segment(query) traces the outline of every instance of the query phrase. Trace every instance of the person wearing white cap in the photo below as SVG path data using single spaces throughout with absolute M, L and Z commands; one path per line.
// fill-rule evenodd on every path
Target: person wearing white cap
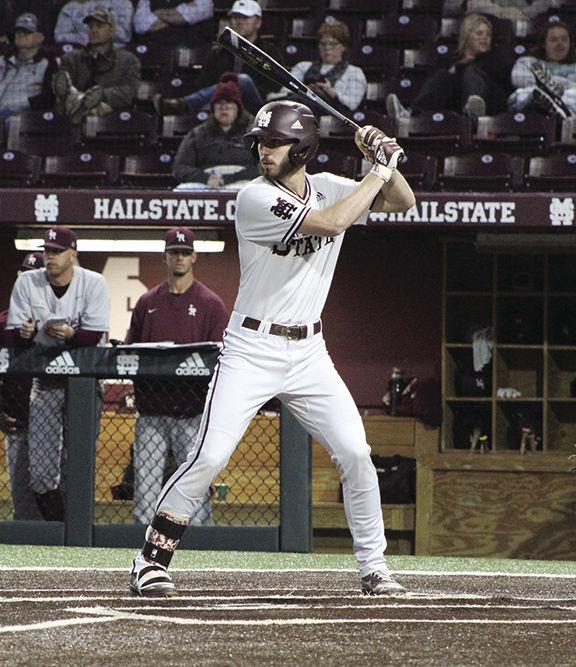
M 56 69 L 56 63 L 53 57 L 49 56 L 42 48 L 44 37 L 43 29 L 36 15 L 31 13 L 23 13 L 17 19 L 14 26 L 14 43 L 15 49 L 13 53 L 0 56 L 0 116 L 7 117 L 34 108 L 50 108 L 53 100 L 50 84 L 51 78 Z
M 255 115 L 271 93 L 277 93 L 281 87 L 236 57 L 219 44 L 215 44 L 212 48 L 198 80 L 198 90 L 186 97 L 166 99 L 156 98 L 155 103 L 158 112 L 164 114 L 178 114 L 209 107 L 214 89 L 223 73 L 231 71 L 238 74 L 238 82 L 242 95 L 243 104 L 249 113 Z M 236 0 L 228 13 L 231 28 L 282 64 L 283 60 L 282 53 L 276 44 L 271 41 L 262 39 L 258 34 L 262 24 L 262 7 L 254 0 Z

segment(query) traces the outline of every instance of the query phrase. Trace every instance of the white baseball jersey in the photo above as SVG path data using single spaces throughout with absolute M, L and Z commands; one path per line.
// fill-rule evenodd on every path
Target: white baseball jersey
M 42 330 L 48 321 L 60 318 L 75 329 L 81 328 L 90 331 L 109 331 L 109 300 L 107 284 L 103 276 L 95 272 L 75 265 L 72 280 L 63 297 L 57 298 L 48 280 L 46 269 L 23 272 L 16 280 L 12 292 L 6 329 L 17 329 L 30 317 L 36 321 L 39 334 L 35 340 L 44 344 L 55 344 L 55 339 L 43 340 L 48 336 L 42 337 Z M 104 344 L 103 339 L 99 344 Z
M 306 189 L 303 199 L 277 182 L 272 183 L 263 177 L 254 180 L 240 192 L 237 199 L 236 222 L 241 272 L 240 286 L 234 310 L 244 315 L 281 324 L 304 324 L 319 320 L 332 280 L 344 234 L 335 237 L 303 236 L 298 231 L 310 209 L 325 209 L 348 195 L 359 186 L 355 181 L 328 173 L 306 175 Z M 366 224 L 369 209 L 354 224 Z

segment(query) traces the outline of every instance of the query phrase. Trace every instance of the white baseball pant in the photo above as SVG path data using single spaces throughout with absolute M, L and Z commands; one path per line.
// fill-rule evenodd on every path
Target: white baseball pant
M 266 401 L 276 396 L 289 408 L 308 432 L 329 452 L 341 475 L 345 510 L 353 541 L 361 577 L 385 567 L 384 552 L 386 544 L 377 476 L 371 458 L 362 421 L 352 397 L 332 364 L 321 333 L 312 334 L 312 325 L 308 325 L 308 336 L 298 341 L 267 333 L 271 323 L 262 322 L 257 332 L 242 327 L 244 316 L 234 312 L 225 335 L 223 351 L 211 382 L 198 437 L 197 450 L 173 475 L 163 489 L 156 510 L 181 518 L 189 518 L 197 501 L 202 498 L 214 478 L 225 466 L 256 412 Z

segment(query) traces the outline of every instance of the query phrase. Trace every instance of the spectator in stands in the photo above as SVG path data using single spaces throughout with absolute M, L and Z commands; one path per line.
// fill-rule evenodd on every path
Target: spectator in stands
M 132 23 L 134 12 L 134 6 L 131 0 L 70 0 L 62 8 L 59 14 L 55 28 L 55 42 L 60 43 L 68 43 L 85 46 L 90 42 L 89 30 L 85 20 L 97 7 L 109 9 L 115 17 L 116 29 L 113 40 L 115 46 L 125 46 L 132 39 Z
M 96 7 L 84 20 L 88 26 L 90 37 L 89 44 L 64 55 L 60 71 L 53 77 L 53 87 L 58 105 L 58 110 L 71 118 L 73 122 L 78 123 L 87 115 L 104 115 L 116 109 L 124 109 L 130 107 L 136 95 L 141 78 L 139 61 L 136 56 L 122 48 L 113 48 L 113 37 L 115 33 L 115 18 L 109 9 Z
M 412 103 L 411 108 L 413 112 L 448 110 L 466 114 L 475 120 L 480 116 L 496 114 L 506 110 L 508 97 L 512 90 L 510 80 L 511 66 L 507 61 L 492 45 L 492 26 L 488 18 L 477 14 L 469 14 L 461 22 L 456 58 L 448 68 L 440 67 L 425 81 Z M 386 100 L 387 114 L 395 118 L 409 117 L 410 111 L 402 106 L 396 94 L 389 94 Z
M 64 0 L 44 0 L 40 3 L 39 0 L 0 0 L 0 43 L 8 43 L 13 41 L 15 23 L 17 18 L 23 14 L 32 13 L 37 17 L 39 24 L 43 26 L 45 38 L 47 42 L 51 42 L 53 34 L 53 28 L 57 14 Z
M 138 0 L 134 18 L 134 30 L 146 41 L 151 41 L 172 46 L 182 46 L 191 47 L 199 40 L 207 42 L 212 40 L 214 8 L 212 0 L 194 0 L 186 3 L 179 0 Z
M 0 116 L 4 118 L 30 109 L 49 108 L 53 105 L 53 96 L 51 88 L 51 79 L 57 68 L 55 60 L 43 50 L 44 34 L 36 15 L 31 13 L 26 13 L 17 18 L 14 29 L 15 50 L 13 54 L 0 56 Z
M 466 13 L 481 13 L 491 15 L 499 18 L 513 20 L 528 20 L 533 18 L 549 9 L 556 9 L 565 4 L 565 0 L 444 0 L 443 9 L 443 16 L 449 17 L 460 16 Z
M 164 114 L 170 113 L 177 114 L 198 110 L 209 104 L 216 86 L 222 74 L 229 71 L 238 72 L 238 80 L 245 108 L 254 115 L 262 106 L 270 93 L 278 92 L 281 87 L 237 58 L 220 44 L 214 44 L 204 65 L 198 83 L 199 89 L 185 98 L 162 99 L 158 96 L 154 101 L 158 112 Z M 280 63 L 284 62 L 281 52 L 276 44 L 259 36 L 259 32 L 262 22 L 262 7 L 254 0 L 236 0 L 228 13 L 231 28 Z
M 163 260 L 166 268 L 166 280 L 150 290 L 139 299 L 134 309 L 126 339 L 127 344 L 149 342 L 170 341 L 179 344 L 221 341 L 229 319 L 223 300 L 214 292 L 195 278 L 193 268 L 197 256 L 194 250 L 194 234 L 190 228 L 178 227 L 169 229 L 166 234 Z M 171 449 L 178 467 L 196 450 L 196 441 L 205 400 L 197 391 L 198 386 L 193 377 L 181 378 L 168 381 L 134 381 L 135 399 L 138 412 L 134 448 L 134 518 L 137 523 L 149 523 L 153 517 L 157 498 L 162 486 L 162 476 L 167 455 Z M 193 523 L 207 525 L 213 524 L 208 491 L 198 503 Z
M 519 58 L 512 69 L 512 84 L 516 89 L 508 99 L 508 107 L 512 112 L 535 108 L 558 115 L 563 118 L 576 116 L 576 50 L 572 41 L 569 26 L 563 22 L 547 23 L 538 37 L 537 43 L 530 55 Z
M 298 62 L 290 71 L 298 80 L 302 81 L 312 89 L 318 95 L 337 109 L 345 113 L 356 110 L 364 98 L 367 87 L 366 77 L 359 67 L 349 64 L 348 59 L 348 48 L 350 44 L 350 35 L 348 27 L 342 22 L 333 20 L 323 23 L 318 30 L 319 48 L 319 57 L 315 62 L 307 61 Z M 286 96 L 289 92 L 285 87 L 281 92 Z
M 253 117 L 244 110 L 241 94 L 237 81 L 237 75 L 233 73 L 225 73 L 214 90 L 211 102 L 211 112 L 208 120 L 190 131 L 182 141 L 174 162 L 173 173 L 178 182 L 193 188 L 207 188 L 214 189 L 224 187 L 238 189 L 248 180 L 255 178 L 259 175 L 258 164 L 252 152 L 245 144 L 243 138 L 253 122 Z
M 28 433 L 29 399 L 32 383 L 32 377 L 5 377 L 0 383 L 0 430 L 4 433 L 7 469 L 9 475 L 13 506 L 13 520 L 42 520 L 42 516 L 38 507 L 34 493 L 30 485 Z M 0 313 L 0 347 L 15 347 L 14 331 L 6 332 L 8 309 Z M 26 254 L 21 266 L 22 271 L 38 269 L 43 267 L 43 254 L 39 252 Z

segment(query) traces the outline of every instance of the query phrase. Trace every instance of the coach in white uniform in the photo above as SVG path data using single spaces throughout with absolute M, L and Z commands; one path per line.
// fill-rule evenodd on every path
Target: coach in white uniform
M 70 228 L 55 225 L 44 234 L 44 268 L 20 274 L 12 290 L 6 330 L 16 329 L 18 345 L 40 344 L 46 346 L 88 347 L 103 344 L 109 327 L 109 300 L 106 282 L 100 274 L 77 266 L 77 236 Z M 30 485 L 36 496 L 43 519 L 63 521 L 64 517 L 64 498 L 61 490 L 62 474 L 64 414 L 66 380 L 62 376 L 64 369 L 62 363 L 53 376 L 34 379 L 30 400 L 29 437 Z
M 237 200 L 236 223 L 241 269 L 239 292 L 223 342 L 223 350 L 211 383 L 197 442 L 196 452 L 176 471 L 162 490 L 143 550 L 134 561 L 131 576 L 131 592 L 144 596 L 173 596 L 176 590 L 166 569 L 197 501 L 228 461 L 250 421 L 263 403 L 276 396 L 293 412 L 308 432 L 329 451 L 342 476 L 345 509 L 360 570 L 362 590 L 370 594 L 391 594 L 405 591 L 390 575 L 384 559 L 385 540 L 378 483 L 362 423 L 356 405 L 330 360 L 322 334 L 320 317 L 332 279 L 344 231 L 354 223 L 365 223 L 370 209 L 377 211 L 405 211 L 415 203 L 412 191 L 396 168 L 403 149 L 379 130 L 368 125 L 355 133 L 358 146 L 374 166 L 360 183 L 326 173 L 307 176 L 305 166 L 318 148 L 318 124 L 308 106 L 280 100 L 262 107 L 247 138 L 260 163 L 262 176 L 241 189 Z

